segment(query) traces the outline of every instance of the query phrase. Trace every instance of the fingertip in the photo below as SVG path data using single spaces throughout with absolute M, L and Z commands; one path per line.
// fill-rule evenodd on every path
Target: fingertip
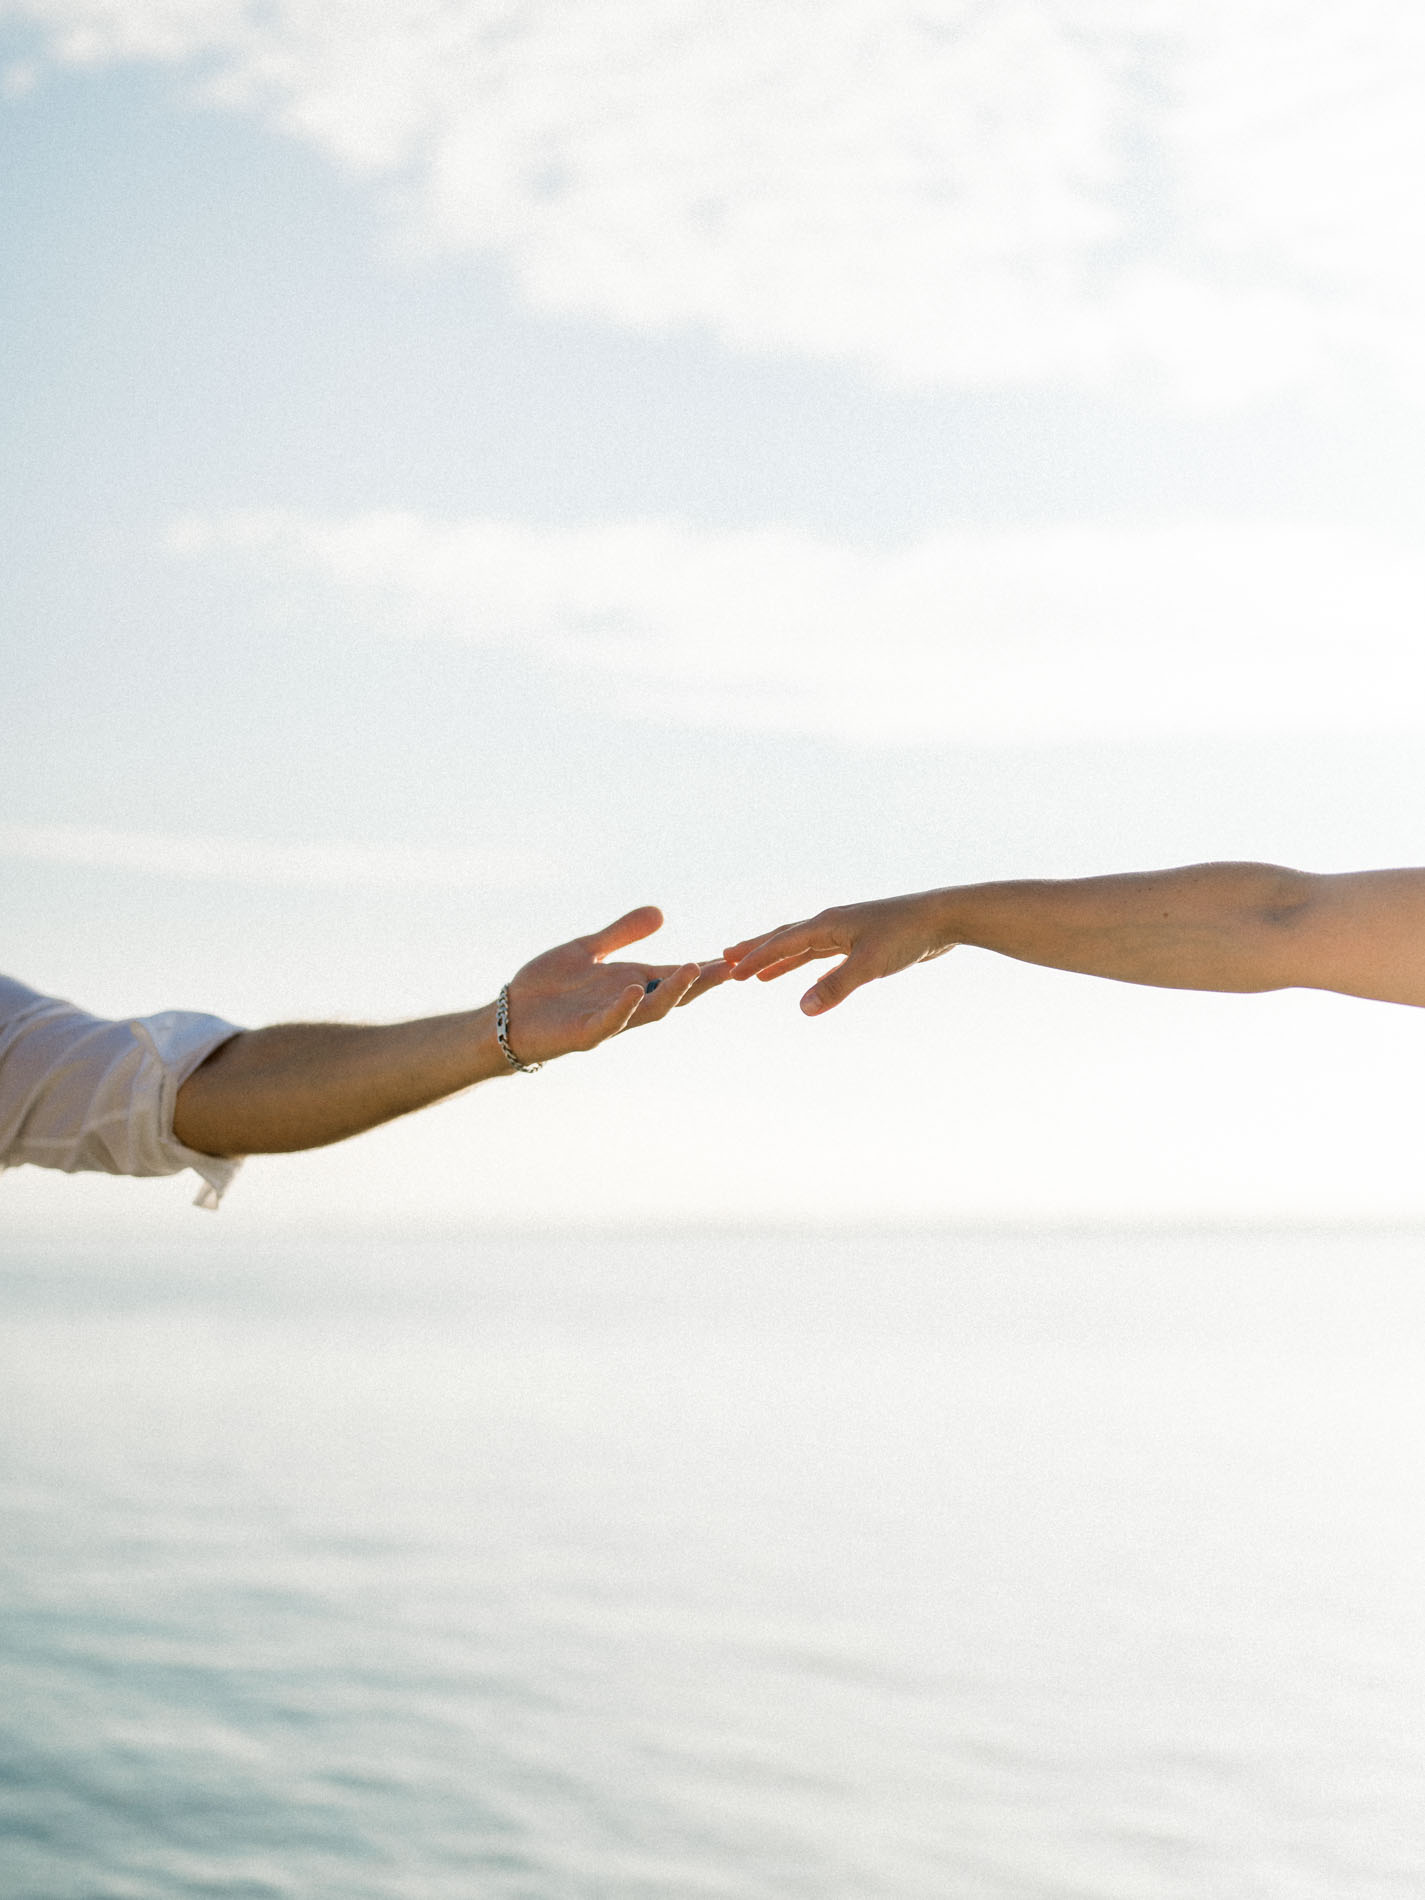
M 737 974 L 741 966 L 750 962 L 767 939 L 765 934 L 743 940 L 724 950 L 723 957 L 733 974 Z
M 697 975 L 678 998 L 679 1006 L 699 998 L 726 980 L 728 972 L 725 962 L 719 958 L 697 965 Z
M 821 995 L 818 989 L 813 988 L 802 997 L 800 1005 L 802 1012 L 810 1016 L 814 1016 L 823 1012 L 828 1005 L 827 999 Z
M 629 985 L 612 1000 L 603 1013 L 606 1020 L 617 1021 L 621 1018 L 626 1019 L 637 1008 L 644 998 L 645 992 L 642 984 L 635 983 Z
M 613 952 L 652 934 L 662 926 L 664 919 L 660 909 L 652 904 L 632 909 L 607 925 L 575 941 L 598 960 L 602 960 Z
M 610 1034 L 620 1034 L 628 1027 L 643 1001 L 645 993 L 641 984 L 634 984 L 625 989 L 611 1009 L 609 1019 L 611 1025 Z

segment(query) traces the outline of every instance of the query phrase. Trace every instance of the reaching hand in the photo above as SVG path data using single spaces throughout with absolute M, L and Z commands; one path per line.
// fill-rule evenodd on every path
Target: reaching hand
M 725 961 L 671 965 L 604 961 L 610 954 L 650 935 L 662 927 L 663 915 L 655 906 L 645 906 L 584 937 L 545 952 L 522 967 L 509 984 L 509 1042 L 522 1061 L 530 1064 L 575 1051 L 586 1051 L 625 1029 L 660 1020 L 672 1010 L 721 983 L 729 972 Z
M 828 909 L 813 918 L 745 939 L 723 953 L 732 979 L 740 982 L 754 976 L 763 981 L 773 980 L 811 961 L 839 955 L 844 960 L 822 977 L 801 999 L 801 1010 L 812 1016 L 840 1003 L 860 985 L 945 953 L 954 943 L 941 940 L 935 915 L 937 892 Z

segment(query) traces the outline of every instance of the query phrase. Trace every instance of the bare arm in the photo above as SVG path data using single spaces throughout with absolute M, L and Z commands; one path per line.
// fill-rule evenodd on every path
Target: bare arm
M 809 1015 L 830 1008 L 865 983 L 965 943 L 1033 963 L 1140 984 L 1216 991 L 1257 991 L 1301 986 L 1425 1006 L 1425 869 L 1401 869 L 1320 876 L 1264 864 L 1216 863 L 1152 872 L 1059 881 L 1022 881 L 955 887 L 824 911 L 812 919 L 747 939 L 726 952 L 735 979 L 775 978 L 811 961 L 839 955 L 844 960 L 818 980 L 801 1001 Z
M 304 1149 L 333 1143 L 493 1078 L 513 1073 L 496 1040 L 494 1003 L 468 1011 L 391 1025 L 290 1024 L 240 1033 L 218 1048 L 179 1089 L 173 1122 L 176 1139 L 199 1153 L 225 1156 Z M 592 934 L 545 953 L 524 966 L 511 981 L 509 1042 L 522 1063 L 540 1062 L 594 1046 L 627 1027 L 654 1022 L 723 979 L 725 965 L 609 963 L 608 954 L 650 934 L 663 923 L 660 912 L 647 906 Z

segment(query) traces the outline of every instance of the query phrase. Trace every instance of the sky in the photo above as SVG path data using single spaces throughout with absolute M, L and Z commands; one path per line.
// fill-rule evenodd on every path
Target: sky
M 8 972 L 110 1015 L 192 1006 L 238 1021 L 381 1020 L 484 1003 L 526 956 L 650 900 L 667 912 L 661 955 L 689 957 L 835 902 L 988 877 L 1056 876 L 1239 856 L 1326 870 L 1425 861 L 1425 20 L 1383 0 L 736 0 L 715 10 L 683 0 L 0 0 L 0 630 L 6 691 L 0 762 L 0 902 Z M 808 1022 L 792 983 L 719 992 L 664 1025 L 317 1155 L 251 1161 L 217 1219 L 226 1233 L 295 1225 L 1416 1219 L 1425 1215 L 1425 1016 L 1329 996 L 1207 997 L 1133 990 L 958 952 Z M 191 1182 L 64 1180 L 18 1170 L 3 1181 L 5 1219 L 27 1232 L 198 1231 Z

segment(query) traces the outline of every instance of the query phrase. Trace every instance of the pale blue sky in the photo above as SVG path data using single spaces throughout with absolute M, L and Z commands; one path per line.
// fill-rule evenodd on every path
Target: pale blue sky
M 1163 141 L 1088 200 L 1132 212 L 1115 237 L 1070 246 L 1098 53 L 1057 42 L 948 47 L 921 129 L 985 118 L 987 147 L 923 138 L 917 177 L 854 51 L 867 9 L 841 4 L 822 20 L 824 104 L 787 110 L 820 180 L 823 118 L 847 170 L 825 202 L 787 154 L 761 150 L 768 109 L 744 91 L 761 55 L 798 71 L 797 8 L 731 9 L 740 42 L 676 4 L 577 15 L 575 111 L 551 81 L 526 196 L 481 197 L 523 122 L 518 61 L 486 98 L 483 42 L 463 50 L 473 107 L 398 8 L 345 7 L 341 85 L 320 9 L 48 3 L 0 8 L 3 629 L 8 715 L 0 762 L 0 877 L 11 971 L 111 1012 L 190 1004 L 254 1022 L 299 1013 L 386 1017 L 484 1000 L 523 955 L 649 898 L 667 909 L 669 955 L 694 954 L 825 902 L 963 878 L 1249 855 L 1327 867 L 1422 858 L 1422 454 L 1417 263 L 1392 194 L 1419 155 L 1407 141 L 1372 161 L 1361 126 L 1417 119 L 1411 62 L 1377 21 L 1377 62 L 1317 114 L 1315 145 L 1264 147 L 1233 74 L 1262 50 L 1213 8 L 1199 41 L 1155 56 L 1183 93 Z M 752 1219 L 1422 1214 L 1421 1021 L 1412 1013 L 1328 1000 L 1153 997 L 959 956 L 807 1024 L 790 988 L 717 996 L 670 1027 L 321 1156 L 251 1166 L 222 1221 Z M 183 1186 L 49 1182 L 6 1179 L 7 1214 L 39 1225 L 188 1220 Z M 1237 138 L 1246 212 L 1228 230 L 1211 175 Z M 557 11 L 506 8 L 539 73 Z M 1324 74 L 1352 12 L 1307 0 Z M 420 121 L 395 156 L 372 144 L 384 110 Z M 708 41 L 674 57 L 655 28 L 677 17 Z M 644 103 L 679 98 L 691 156 Z M 1310 70 L 1273 121 L 1311 120 Z M 640 138 L 681 180 L 654 194 Z M 474 3 L 434 11 L 465 28 L 501 10 Z M 1163 275 L 1145 288 L 1122 261 L 1143 253 Z

